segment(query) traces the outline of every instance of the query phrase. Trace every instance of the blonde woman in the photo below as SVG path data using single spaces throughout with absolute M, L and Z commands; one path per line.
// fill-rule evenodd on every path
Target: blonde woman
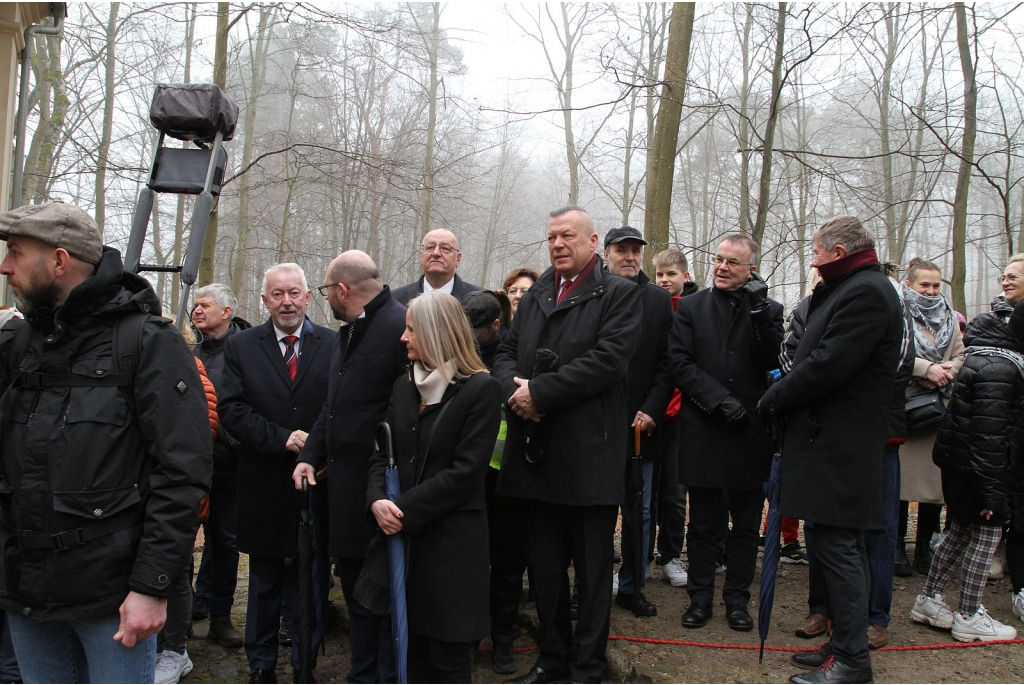
M 410 301 L 403 337 L 411 363 L 410 372 L 395 383 L 387 420 L 391 424 L 403 495 L 395 502 L 387 500 L 385 488 L 386 458 L 377 455 L 370 463 L 368 502 L 380 529 L 388 536 L 404 531 L 409 537 L 407 587 L 409 627 L 408 682 L 471 682 L 471 644 L 488 636 L 490 628 L 488 613 L 489 581 L 488 535 L 484 483 L 500 422 L 501 390 L 499 382 L 490 376 L 475 349 L 472 333 L 459 301 L 442 291 L 431 291 Z

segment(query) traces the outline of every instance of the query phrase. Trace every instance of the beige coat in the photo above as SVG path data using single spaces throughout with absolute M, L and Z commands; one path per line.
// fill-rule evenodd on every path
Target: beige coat
M 900 450 L 901 478 L 901 500 L 910 502 L 943 503 L 940 469 L 932 462 L 932 451 L 938 432 L 937 428 L 911 435 Z M 965 353 L 963 338 L 958 325 L 944 355 L 944 359 L 952 364 L 950 371 L 955 379 L 962 365 Z M 911 384 L 919 384 L 919 379 L 924 379 L 931 362 L 919 356 L 915 361 Z M 935 338 L 926 329 L 922 334 L 933 343 Z

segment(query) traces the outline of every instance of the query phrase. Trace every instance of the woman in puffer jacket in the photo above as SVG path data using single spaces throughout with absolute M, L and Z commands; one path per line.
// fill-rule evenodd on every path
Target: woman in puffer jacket
M 942 472 L 942 489 L 952 526 L 936 550 L 922 595 L 918 595 L 911 614 L 912 620 L 951 630 L 954 638 L 964 642 L 1014 639 L 1017 631 L 991 617 L 981 603 L 988 570 L 1010 512 L 1008 502 L 1008 477 L 1012 466 L 1020 461 L 1022 440 L 1021 425 L 1024 409 L 1024 303 L 1019 303 L 1008 317 L 1006 303 L 976 318 L 965 333 L 966 357 L 950 398 L 933 453 L 933 460 Z M 960 570 L 960 595 L 958 612 L 952 613 L 941 593 L 958 566 Z

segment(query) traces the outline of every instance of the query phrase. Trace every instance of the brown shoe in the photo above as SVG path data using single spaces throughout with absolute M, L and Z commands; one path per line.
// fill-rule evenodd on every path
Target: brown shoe
M 874 625 L 869 625 L 867 632 L 868 641 L 870 649 L 877 649 L 885 646 L 888 641 L 888 632 L 886 627 Z
M 224 621 L 211 621 L 208 634 L 208 639 L 216 640 L 222 647 L 229 648 L 237 648 L 243 646 L 243 637 L 234 627 L 228 619 Z
M 810 613 L 797 627 L 795 631 L 796 636 L 801 638 L 808 639 L 814 638 L 822 635 L 826 632 L 827 626 L 827 620 L 824 615 L 817 613 Z

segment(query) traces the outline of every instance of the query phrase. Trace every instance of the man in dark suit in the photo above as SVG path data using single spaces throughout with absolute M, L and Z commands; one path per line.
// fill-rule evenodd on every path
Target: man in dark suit
M 756 405 L 768 386 L 768 372 L 777 367 L 777 355 L 783 335 L 783 306 L 768 298 L 768 287 L 756 273 L 760 250 L 754 240 L 739 234 L 729 234 L 719 244 L 713 260 L 713 286 L 680 300 L 669 339 L 669 353 L 674 379 L 683 397 L 680 411 L 679 472 L 690 498 L 688 593 L 692 604 L 682 616 L 683 627 L 702 628 L 711 616 L 715 587 L 715 536 L 720 530 L 721 504 L 726 497 L 733 524 L 727 543 L 728 564 L 723 592 L 729 628 L 748 631 L 754 624 L 747 608 L 757 561 L 759 530 L 764 499 L 762 487 L 771 467 L 772 445 L 765 425 L 756 416 Z
M 672 297 L 666 290 L 655 285 L 641 269 L 644 241 L 640 231 L 629 225 L 610 230 L 604 240 L 604 255 L 609 272 L 632 280 L 641 287 L 643 315 L 640 340 L 629 362 L 629 371 L 626 378 L 626 416 L 622 426 L 627 435 L 627 457 L 635 452 L 633 434 L 636 425 L 642 422 L 643 435 L 641 448 L 643 484 L 642 512 L 643 528 L 642 565 L 646 570 L 651 532 L 651 501 L 655 458 L 661 455 L 664 445 L 661 424 L 674 387 L 668 367 L 667 339 L 673 316 Z M 618 575 L 617 606 L 631 610 L 637 617 L 657 615 L 656 606 L 643 595 L 644 577 L 634 578 L 635 558 L 633 552 L 635 543 L 633 527 L 636 523 L 633 517 L 634 493 L 628 488 L 622 506 L 622 562 Z M 630 461 L 626 471 L 627 480 L 634 465 Z
M 419 254 L 419 260 L 424 275 L 412 283 L 396 289 L 391 294 L 401 305 L 408 305 L 409 301 L 422 293 L 434 290 L 444 290 L 459 300 L 469 292 L 480 290 L 480 287 L 464 281 L 456 274 L 462 255 L 459 249 L 459 240 L 449 229 L 440 228 L 427 232 L 422 241 Z
M 552 211 L 547 230 L 551 267 L 522 298 L 511 329 L 496 354 L 493 374 L 500 381 L 510 414 L 497 494 L 520 499 L 529 543 L 540 625 L 538 640 L 540 654 L 534 667 L 512 683 L 545 683 L 568 678 L 581 682 L 599 682 L 607 668 L 606 649 L 609 627 L 614 549 L 613 540 L 618 508 L 624 496 L 626 433 L 621 427 L 626 413 L 625 380 L 628 364 L 640 335 L 641 289 L 631 281 L 605 272 L 595 251 L 599 243 L 590 214 L 577 206 Z M 570 615 L 568 567 L 571 560 L 579 583 L 579 618 L 574 635 Z M 546 371 L 537 373 L 536 361 L 552 352 L 557 357 Z M 578 646 L 570 661 L 570 645 Z
M 870 571 L 864 532 L 885 528 L 883 458 L 905 324 L 903 306 L 895 290 L 881 271 L 872 236 L 854 216 L 841 216 L 828 220 L 813 236 L 814 265 L 823 279 L 811 295 L 805 327 L 794 354 L 792 370 L 770 388 L 759 403 L 759 412 L 766 417 L 785 417 L 780 514 L 814 523 L 813 554 L 822 567 L 834 628 L 826 659 L 816 671 L 791 677 L 792 683 L 873 682 L 868 639 Z
M 238 549 L 249 554 L 250 571 L 245 639 L 245 648 L 251 671 L 249 683 L 276 682 L 275 668 L 277 660 L 282 597 L 296 594 L 296 566 L 288 561 L 296 557 L 300 499 L 291 479 L 295 461 L 326 400 L 330 357 L 336 333 L 304 318 L 311 295 L 303 271 L 297 264 L 277 264 L 266 271 L 262 299 L 271 316 L 266 323 L 237 333 L 226 340 L 219 407 L 222 424 L 240 443 L 238 478 Z M 314 635 L 313 653 L 322 634 L 322 625 Z M 297 650 L 293 650 L 292 665 L 297 668 Z M 325 589 L 322 577 L 314 586 Z
M 388 682 L 396 677 L 389 618 L 377 616 L 357 602 L 352 595 L 375 528 L 365 515 L 369 464 L 377 425 L 386 418 L 394 381 L 406 371 L 406 347 L 400 340 L 406 324 L 406 308 L 395 301 L 370 256 L 357 250 L 341 253 L 329 266 L 321 289 L 336 319 L 343 322 L 331 359 L 327 400 L 300 454 L 292 476 L 298 489 L 304 476 L 316 487 L 315 471 L 329 467 L 327 486 L 330 493 L 330 556 L 337 559 L 336 569 L 348 607 L 351 643 L 351 664 L 346 680 L 351 683 Z

